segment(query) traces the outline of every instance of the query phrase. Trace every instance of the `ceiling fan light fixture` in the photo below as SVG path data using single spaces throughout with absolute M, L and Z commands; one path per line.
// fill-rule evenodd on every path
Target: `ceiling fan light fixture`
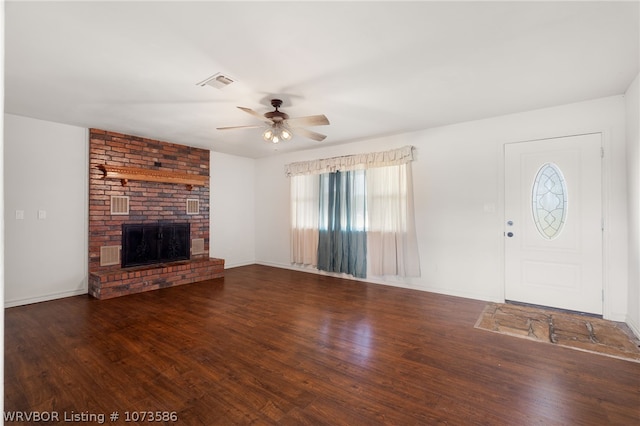
M 286 141 L 291 140 L 292 136 L 293 136 L 290 130 L 280 125 L 280 123 L 275 123 L 274 125 L 263 132 L 263 139 L 268 142 L 274 143 L 274 144 L 278 143 L 282 141 Z
M 294 132 L 290 129 L 295 129 L 295 133 L 313 140 L 323 141 L 327 136 L 306 129 L 303 127 L 326 125 L 330 124 L 328 119 L 323 115 L 318 115 L 290 118 L 286 113 L 282 112 L 278 109 L 282 104 L 282 100 L 278 99 L 272 99 L 271 104 L 276 110 L 261 114 L 249 108 L 238 106 L 239 109 L 268 124 L 262 135 L 263 139 L 267 142 L 275 144 L 284 141 L 288 141 L 293 138 Z M 264 128 L 264 123 L 262 126 L 254 125 L 223 127 L 218 127 L 217 130 L 243 129 L 254 128 Z

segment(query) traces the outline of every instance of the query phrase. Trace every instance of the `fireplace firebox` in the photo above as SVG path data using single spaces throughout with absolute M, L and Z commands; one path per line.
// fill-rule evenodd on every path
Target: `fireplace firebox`
M 184 260 L 188 260 L 190 256 L 190 223 L 168 223 L 166 224 L 122 224 L 122 251 L 121 264 L 122 268 Z

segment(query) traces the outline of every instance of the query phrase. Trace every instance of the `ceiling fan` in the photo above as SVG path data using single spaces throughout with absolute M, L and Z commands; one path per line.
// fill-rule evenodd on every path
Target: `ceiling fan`
M 243 107 L 237 107 L 241 110 L 267 123 L 268 127 L 263 133 L 263 139 L 268 142 L 275 143 L 290 140 L 294 133 L 318 141 L 324 140 L 327 136 L 310 130 L 303 127 L 312 126 L 329 125 L 330 123 L 325 115 L 318 115 L 290 118 L 288 114 L 277 110 L 282 104 L 282 100 L 278 99 L 271 99 L 271 105 L 276 109 L 262 115 L 252 109 Z M 264 127 L 264 125 L 249 125 L 245 126 L 218 127 L 217 130 L 231 130 L 236 129 L 259 128 Z

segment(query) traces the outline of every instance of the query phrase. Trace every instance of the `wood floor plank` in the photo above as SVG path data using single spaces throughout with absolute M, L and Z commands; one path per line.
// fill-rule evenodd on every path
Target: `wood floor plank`
M 124 412 L 152 410 L 175 412 L 181 425 L 269 424 L 349 425 L 360 424 L 468 424 L 621 425 L 640 424 L 640 364 L 478 330 L 473 327 L 484 307 L 485 302 L 257 265 L 226 269 L 225 278 L 102 301 L 82 296 L 5 309 L 5 411 L 58 410 L 121 413 L 120 423 L 124 424 Z

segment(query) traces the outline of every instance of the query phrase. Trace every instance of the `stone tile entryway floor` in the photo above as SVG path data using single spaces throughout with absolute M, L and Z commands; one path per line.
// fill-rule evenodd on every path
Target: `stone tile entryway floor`
M 576 349 L 632 361 L 640 363 L 640 341 L 625 323 L 604 320 L 597 317 L 553 309 L 547 309 L 508 303 L 507 304 L 489 303 L 476 323 L 476 328 Z

